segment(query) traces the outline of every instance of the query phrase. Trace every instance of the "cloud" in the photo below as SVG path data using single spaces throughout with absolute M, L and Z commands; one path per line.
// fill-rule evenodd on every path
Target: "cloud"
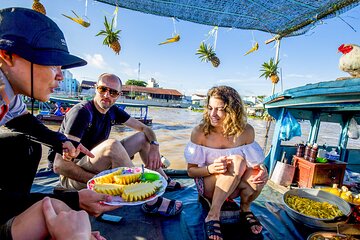
M 97 69 L 105 70 L 109 72 L 111 72 L 114 70 L 110 67 L 107 66 L 111 66 L 110 65 L 106 63 L 102 55 L 100 54 L 96 54 L 92 55 L 88 54 L 85 54 L 85 59 L 88 63 L 88 65 Z

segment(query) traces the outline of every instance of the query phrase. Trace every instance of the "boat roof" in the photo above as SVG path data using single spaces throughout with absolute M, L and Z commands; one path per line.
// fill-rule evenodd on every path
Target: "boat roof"
M 194 0 L 190 1 L 178 0 L 167 1 L 161 0 L 124 0 L 120 1 L 116 0 L 97 0 L 100 2 L 150 14 L 174 18 L 197 23 L 214 26 L 243 29 L 252 29 L 277 34 L 277 38 L 292 36 L 303 34 L 313 26 L 320 20 L 335 17 L 359 5 L 360 0 L 316 0 L 318 1 L 308 0 L 297 1 L 281 0 L 274 1 L 262 0 L 241 1 L 229 0 Z
M 304 86 L 288 89 L 283 92 L 275 94 L 265 99 L 264 100 L 264 107 L 268 109 L 269 113 L 276 118 L 281 108 L 286 108 L 291 111 L 294 117 L 300 119 L 310 119 L 312 116 L 312 112 L 319 112 L 325 119 L 327 115 L 326 121 L 333 122 L 338 122 L 339 119 L 333 116 L 336 115 L 351 114 L 359 120 L 360 116 L 360 81 L 359 77 L 354 79 L 322 82 L 312 84 L 308 84 Z

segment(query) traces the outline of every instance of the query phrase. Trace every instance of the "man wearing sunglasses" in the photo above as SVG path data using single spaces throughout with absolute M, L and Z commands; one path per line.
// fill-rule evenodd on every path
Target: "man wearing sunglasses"
M 104 73 L 100 76 L 95 87 L 95 96 L 93 100 L 77 104 L 67 113 L 60 127 L 60 132 L 64 133 L 69 139 L 80 142 L 89 149 L 95 156 L 93 159 L 83 155 L 71 162 L 65 162 L 60 154 L 56 154 L 54 162 L 54 171 L 60 175 L 60 180 L 62 187 L 70 189 L 75 189 L 79 190 L 85 188 L 87 181 L 103 170 L 119 167 L 130 167 L 134 166 L 130 158 L 138 152 L 147 168 L 157 171 L 168 180 L 169 185 L 181 187 L 179 183 L 172 181 L 162 170 L 158 143 L 154 131 L 149 127 L 132 117 L 123 110 L 114 105 L 121 93 L 122 85 L 120 78 L 113 74 Z M 142 206 L 142 210 L 147 213 L 160 214 L 166 216 L 172 216 L 181 212 L 183 204 L 179 201 L 171 200 L 160 197 L 152 202 L 147 203 Z M 113 139 L 109 139 L 111 127 L 115 124 L 123 124 L 139 132 L 120 141 Z M 48 159 L 51 161 L 51 152 Z

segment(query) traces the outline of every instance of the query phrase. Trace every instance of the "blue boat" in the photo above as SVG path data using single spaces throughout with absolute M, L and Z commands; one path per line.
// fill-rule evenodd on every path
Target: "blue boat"
M 147 125 L 152 125 L 152 119 L 148 115 L 148 105 L 144 104 L 136 104 L 116 102 L 115 105 L 120 108 L 126 111 L 133 117 L 143 123 Z M 40 120 L 46 122 L 62 122 L 64 116 L 64 112 L 61 114 L 55 114 L 51 106 L 47 103 L 40 103 L 39 108 L 39 113 L 35 116 Z M 77 99 L 66 98 L 58 97 L 51 97 L 50 100 L 52 102 L 62 103 L 68 106 L 72 106 L 82 101 L 83 100 Z
M 270 151 L 266 158 L 271 173 L 277 161 L 281 159 L 282 152 L 286 152 L 289 157 L 296 154 L 296 145 L 287 145 L 285 141 L 280 141 L 280 136 L 282 129 L 282 123 L 287 112 L 290 112 L 293 117 L 299 121 L 308 120 L 311 125 L 307 142 L 312 143 L 316 143 L 320 132 L 321 124 L 325 122 L 336 123 L 340 126 L 341 130 L 339 131 L 338 142 L 337 146 L 327 146 L 328 152 L 332 148 L 336 148 L 336 152 L 340 155 L 340 161 L 347 163 L 347 168 L 352 171 L 360 173 L 360 149 L 351 149 L 346 146 L 349 139 L 348 132 L 350 124 L 353 118 L 357 123 L 360 123 L 360 79 L 348 79 L 350 80 L 321 82 L 300 87 L 289 89 L 281 93 L 275 94 L 264 100 L 264 105 L 270 114 L 276 121 L 275 128 Z

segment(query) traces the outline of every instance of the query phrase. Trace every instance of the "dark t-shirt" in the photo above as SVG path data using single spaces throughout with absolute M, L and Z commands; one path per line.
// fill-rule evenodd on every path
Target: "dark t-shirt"
M 104 114 L 100 113 L 96 108 L 94 104 L 93 100 L 85 102 L 79 103 L 72 107 L 70 111 L 66 114 L 62 123 L 59 131 L 62 133 L 72 135 L 77 137 L 81 139 L 81 143 L 90 150 L 105 140 L 109 138 L 110 133 L 112 125 L 124 123 L 130 118 L 130 115 L 123 110 L 118 107 L 114 105 Z M 77 157 L 80 158 L 84 156 L 84 154 L 81 154 Z M 49 157 L 50 162 L 54 157 Z

